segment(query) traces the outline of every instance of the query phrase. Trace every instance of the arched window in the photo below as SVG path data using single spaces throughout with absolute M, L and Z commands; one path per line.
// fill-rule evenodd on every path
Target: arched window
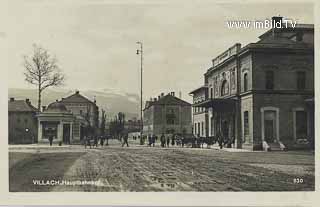
M 221 96 L 225 96 L 225 95 L 229 94 L 229 88 L 227 80 L 225 80 L 222 82 L 221 89 Z
M 248 89 L 248 75 L 246 72 L 244 75 L 243 81 L 244 79 L 243 85 L 243 89 L 245 93 Z

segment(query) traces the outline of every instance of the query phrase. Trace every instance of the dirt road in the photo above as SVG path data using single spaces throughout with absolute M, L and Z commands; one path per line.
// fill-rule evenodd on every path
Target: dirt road
M 63 162 L 60 156 L 69 157 L 73 154 L 71 147 L 69 154 L 65 150 L 60 153 L 44 153 L 45 158 L 51 166 L 39 167 L 37 177 L 38 179 L 51 178 L 49 173 L 56 168 L 60 168 L 60 173 L 54 173 L 59 179 L 73 181 L 96 181 L 95 185 L 72 185 L 38 186 L 38 191 L 139 191 L 287 191 L 314 190 L 314 153 L 304 152 L 227 152 L 209 149 L 153 148 L 143 147 L 126 148 L 116 147 L 102 147 L 104 148 L 82 150 L 76 149 L 77 159 L 69 160 L 65 159 L 66 164 L 62 167 L 51 167 L 60 164 L 53 161 L 53 156 L 58 162 Z M 10 168 L 10 182 L 17 182 L 21 163 Z M 293 183 L 296 178 L 303 179 L 303 183 Z M 28 160 L 28 168 L 32 169 L 33 161 Z M 34 192 L 35 186 L 33 186 L 30 190 Z M 23 171 L 27 170 L 25 164 Z M 50 170 L 42 170 L 49 167 Z M 17 152 L 12 153 L 16 156 Z

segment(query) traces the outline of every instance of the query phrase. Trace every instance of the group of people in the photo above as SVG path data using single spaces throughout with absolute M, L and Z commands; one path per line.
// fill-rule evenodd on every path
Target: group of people
M 108 137 L 106 136 L 99 136 L 101 137 L 95 136 L 84 136 L 83 142 L 85 143 L 83 143 L 86 149 L 88 145 L 89 146 L 91 150 L 92 147 L 96 147 L 97 149 L 99 141 L 101 146 L 108 145 Z M 106 140 L 106 144 L 104 144 L 105 142 Z
M 168 134 L 167 133 L 166 137 L 164 133 L 162 133 L 160 139 L 161 147 L 169 147 L 171 142 L 172 147 L 173 146 L 175 145 L 176 136 L 178 135 Z

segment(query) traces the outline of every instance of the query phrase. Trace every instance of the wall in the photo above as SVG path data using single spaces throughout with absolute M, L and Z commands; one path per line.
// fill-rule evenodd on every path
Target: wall
M 84 117 L 88 112 L 89 110 L 90 114 L 90 122 L 91 126 L 95 126 L 98 127 L 99 116 L 99 112 L 97 107 L 93 104 L 88 102 L 89 103 L 73 103 L 63 102 L 63 103 L 66 107 L 69 110 L 75 115 L 80 115 Z M 82 111 L 82 113 L 79 112 Z
M 260 52 L 254 54 L 254 63 L 253 86 L 255 90 L 265 90 L 265 71 L 270 70 L 274 71 L 274 90 L 292 90 L 292 91 L 297 89 L 296 72 L 299 71 L 306 71 L 306 90 L 314 90 L 314 60 L 312 54 L 297 54 L 271 53 L 264 53 Z
M 210 88 L 213 88 L 213 98 L 221 98 L 221 89 L 222 83 L 225 79 L 227 81 L 227 85 L 229 89 L 229 92 L 225 97 L 232 95 L 235 95 L 237 91 L 237 72 L 236 68 L 237 64 L 235 57 L 226 63 L 214 69 L 214 70 L 207 74 L 208 84 L 209 89 L 208 90 L 209 97 L 211 98 Z M 234 71 L 233 73 L 231 72 Z
M 240 69 L 241 77 L 240 86 L 241 88 L 240 93 L 246 92 L 244 90 L 244 75 L 247 74 L 248 79 L 248 83 L 247 87 L 248 91 L 252 90 L 253 86 L 252 85 L 253 76 L 252 75 L 252 56 L 251 54 L 247 54 L 247 55 L 241 57 L 240 60 Z
M 169 105 L 154 105 L 153 108 L 153 133 L 157 134 L 166 133 L 168 129 L 169 130 L 174 130 L 174 133 L 181 133 L 185 130 L 186 133 L 191 134 L 192 132 L 191 108 L 191 106 Z M 174 114 L 176 118 L 174 122 L 174 124 L 167 124 L 167 118 L 166 116 L 169 109 L 173 109 L 174 110 Z
M 275 107 L 279 109 L 279 137 L 281 141 L 285 143 L 289 143 L 293 142 L 293 110 L 296 108 L 303 108 L 307 111 L 306 103 L 304 101 L 306 97 L 302 95 L 291 95 L 285 94 L 287 95 L 279 94 L 254 94 L 254 135 L 255 143 L 260 144 L 262 139 L 261 130 L 261 111 L 260 111 L 262 107 Z
M 253 109 L 253 98 L 251 94 L 241 97 L 241 133 L 242 147 L 244 148 L 248 148 L 252 149 L 253 145 L 254 130 L 253 123 L 254 125 L 253 116 L 254 118 Z M 243 143 L 244 139 L 244 112 L 247 111 L 248 111 L 249 132 L 249 136 L 245 138 L 247 139 Z
M 9 136 L 9 143 L 12 144 L 21 144 L 34 143 L 37 139 L 37 121 L 35 117 L 35 113 L 29 112 L 9 112 L 8 120 L 8 124 L 9 132 L 8 130 Z M 28 130 L 30 131 L 26 132 L 26 128 L 30 129 Z M 20 120 L 20 122 L 17 121 Z

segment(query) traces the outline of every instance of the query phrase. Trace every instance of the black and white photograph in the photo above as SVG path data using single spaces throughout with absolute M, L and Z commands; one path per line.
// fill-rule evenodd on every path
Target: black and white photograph
M 7 135 L 8 165 L 8 191 L 12 193 L 31 192 L 308 192 L 315 192 L 315 35 L 314 4 L 310 2 L 291 3 L 279 1 L 265 3 L 251 2 L 193 1 L 71 1 L 19 1 L 9 4 L 8 26 L 0 31 L 0 40 L 8 45 L 7 82 L 8 86 L 7 107 Z

